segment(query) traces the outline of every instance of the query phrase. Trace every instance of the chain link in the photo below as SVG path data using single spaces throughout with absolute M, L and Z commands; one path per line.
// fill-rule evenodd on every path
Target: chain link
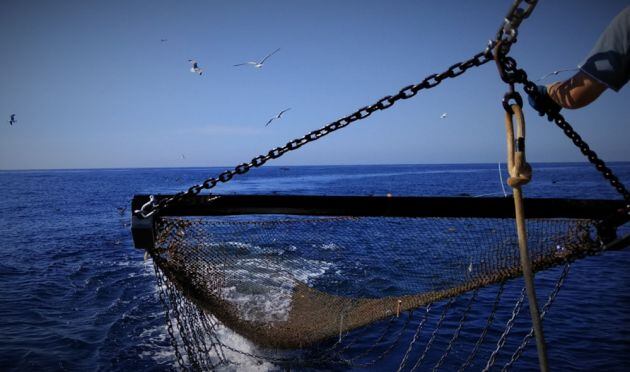
M 374 349 L 383 341 L 386 336 L 390 334 L 390 330 L 392 326 L 395 322 L 396 317 L 392 316 L 389 320 L 384 330 L 382 331 L 380 336 L 368 347 L 363 351 L 357 355 L 346 361 L 348 364 L 352 364 L 353 362 L 371 354 Z M 352 340 L 342 347 L 340 350 L 334 351 L 335 354 L 340 356 L 363 337 L 357 336 Z M 408 314 L 407 320 L 404 324 L 403 330 L 405 328 L 412 316 L 412 310 Z M 369 327 L 365 327 L 365 331 L 369 331 Z
M 504 290 L 505 286 L 505 281 L 501 282 L 501 283 L 492 306 L 491 312 L 487 319 L 486 324 L 473 348 L 471 352 L 468 356 L 466 360 L 458 370 L 460 372 L 466 369 L 471 364 L 486 336 L 489 329 L 494 321 L 500 300 Z
M 419 336 L 423 328 L 423 327 L 427 320 L 430 312 L 432 308 L 432 304 L 430 302 L 425 309 L 425 313 L 422 319 L 419 323 L 417 327 L 411 342 L 410 343 L 402 360 L 398 367 L 397 372 L 402 371 L 408 359 L 413 347 Z
M 444 320 L 446 316 L 454 301 L 454 298 L 452 297 L 445 306 L 443 311 L 429 340 L 427 343 L 423 352 L 419 359 L 416 362 L 411 369 L 410 372 L 416 371 L 417 369 L 422 363 L 424 359 L 427 355 L 432 346 Z
M 560 113 L 558 109 L 549 105 L 544 105 L 541 114 L 547 115 L 548 120 L 554 122 L 574 144 L 588 160 L 602 175 L 624 199 L 626 202 L 630 202 L 630 193 L 613 172 L 598 156 L 564 118 Z M 529 80 L 526 72 L 522 69 L 517 68 L 517 63 L 513 58 L 503 55 L 500 50 L 500 46 L 497 46 L 497 54 L 495 58 L 497 62 L 501 78 L 507 83 L 511 84 L 515 83 L 519 83 L 523 84 L 525 92 L 536 102 L 541 102 L 542 98 L 539 93 L 536 84 Z M 626 211 L 630 210 L 630 205 L 626 205 Z
M 167 284 L 166 290 L 169 300 L 172 305 L 172 311 L 180 337 L 187 355 L 190 366 L 189 370 L 200 371 L 201 368 L 197 359 L 197 355 L 194 351 L 194 347 L 191 341 L 192 338 L 186 323 L 182 321 L 183 318 L 179 312 L 177 296 L 182 296 L 178 293 L 176 288 L 172 288 Z
M 523 20 L 529 17 L 537 4 L 537 0 L 515 0 L 504 19 L 496 35 L 496 42 L 500 42 L 502 45 L 502 50 L 503 54 L 507 54 L 512 44 L 516 42 L 518 32 L 518 28 Z M 525 5 L 526 7 L 522 9 L 521 5 Z
M 493 59 L 491 52 L 487 48 L 466 61 L 454 64 L 442 73 L 429 75 L 424 80 L 417 84 L 410 85 L 401 89 L 398 93 L 392 96 L 385 96 L 372 105 L 363 107 L 351 114 L 335 121 L 319 129 L 313 131 L 301 137 L 290 141 L 283 146 L 272 149 L 265 155 L 256 156 L 248 163 L 243 163 L 230 170 L 226 170 L 215 177 L 209 178 L 198 185 L 194 185 L 184 192 L 180 192 L 170 197 L 147 203 L 141 209 L 133 211 L 135 215 L 142 218 L 149 217 L 174 202 L 180 201 L 185 198 L 194 196 L 205 190 L 214 188 L 219 182 L 224 183 L 228 182 L 236 175 L 243 175 L 253 168 L 260 167 L 270 160 L 278 158 L 290 151 L 296 150 L 308 143 L 315 141 L 356 121 L 367 118 L 373 113 L 380 110 L 384 110 L 394 105 L 397 101 L 412 98 L 421 90 L 433 88 L 440 84 L 443 80 L 460 76 L 470 68 L 481 66 Z
M 497 347 L 495 349 L 492 353 L 486 365 L 483 370 L 483 372 L 487 372 L 493 366 L 500 351 L 503 347 L 511 330 L 514 325 L 516 318 L 520 312 L 525 296 L 525 287 L 521 291 L 520 296 L 515 305 L 513 309 L 511 317 L 506 324 L 506 326 L 497 343 Z
M 467 316 L 471 308 L 477 297 L 478 289 L 475 289 L 472 295 L 469 300 L 465 309 L 461 316 L 458 326 L 449 342 L 445 351 L 434 367 L 432 372 L 435 372 L 440 369 L 453 348 L 454 344 L 459 337 L 462 328 L 465 322 L 466 322 Z
M 540 315 L 540 319 L 543 320 L 546 314 L 551 306 L 555 300 L 565 280 L 568 275 L 571 264 L 567 263 L 564 267 L 562 272 L 559 278 L 556 283 L 555 287 L 549 295 L 547 301 L 543 307 Z M 534 335 L 534 331 L 532 327 L 528 334 L 523 338 L 522 342 L 513 354 L 509 362 L 503 367 L 502 372 L 505 372 L 511 369 L 514 363 L 519 359 L 528 343 Z
M 355 362 L 356 358 L 345 360 L 350 366 L 362 368 L 367 368 L 372 366 L 390 354 L 399 344 L 405 334 L 405 332 L 411 320 L 413 315 L 413 311 L 409 311 L 408 316 L 403 325 L 398 332 L 394 340 L 390 342 L 389 346 L 378 355 L 372 359 L 368 361 L 361 363 Z

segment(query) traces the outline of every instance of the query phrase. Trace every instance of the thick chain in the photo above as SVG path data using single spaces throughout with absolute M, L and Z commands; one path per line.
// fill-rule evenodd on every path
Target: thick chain
M 606 165 L 581 137 L 564 118 L 559 112 L 548 107 L 545 113 L 549 121 L 553 121 L 580 150 L 583 155 L 588 159 L 603 176 L 624 199 L 625 201 L 630 202 L 630 193 L 625 187 L 614 173 Z M 527 79 L 527 74 L 520 68 L 518 72 L 520 82 L 523 83 L 525 92 L 534 99 L 537 99 L 539 95 L 536 84 Z
M 507 54 L 512 44 L 516 42 L 518 32 L 518 28 L 523 20 L 530 16 L 536 5 L 538 0 L 515 0 L 504 19 L 497 33 L 495 41 L 502 43 L 502 53 Z M 521 5 L 525 5 L 525 8 L 522 8 Z
M 546 115 L 549 121 L 553 121 L 557 125 L 582 153 L 624 199 L 626 202 L 630 202 L 630 193 L 612 171 L 598 156 L 564 118 L 560 113 L 557 107 L 553 107 L 550 105 L 544 105 L 541 115 Z M 538 92 L 537 85 L 528 79 L 527 74 L 523 69 L 517 68 L 517 63 L 513 58 L 505 56 L 500 49 L 500 45 L 496 48 L 498 53 L 496 59 L 500 75 L 505 82 L 510 84 L 519 83 L 523 84 L 525 92 L 536 102 L 541 102 L 542 98 Z M 626 210 L 630 210 L 630 206 L 626 206 Z
M 181 192 L 167 198 L 145 204 L 141 209 L 133 211 L 135 215 L 144 218 L 148 217 L 174 202 L 197 195 L 204 189 L 212 189 L 220 182 L 225 183 L 229 181 L 235 176 L 247 173 L 250 169 L 260 167 L 270 160 L 279 158 L 286 153 L 297 149 L 308 143 L 319 139 L 356 121 L 367 118 L 373 113 L 380 110 L 384 110 L 394 105 L 397 101 L 412 98 L 421 90 L 433 88 L 440 84 L 443 80 L 460 76 L 470 68 L 481 66 L 493 59 L 490 49 L 486 49 L 466 61 L 455 63 L 442 73 L 429 75 L 420 83 L 407 86 L 401 89 L 397 94 L 385 96 L 372 105 L 363 107 L 351 114 L 335 121 L 319 129 L 313 131 L 300 138 L 294 139 L 283 146 L 272 149 L 265 155 L 256 156 L 248 163 L 243 163 L 230 170 L 226 170 L 215 177 L 209 178 L 202 183 L 191 187 L 185 192 Z
M 540 102 L 542 107 L 541 115 L 546 115 L 549 121 L 553 121 L 580 150 L 603 176 L 624 199 L 627 203 L 625 213 L 630 213 L 630 193 L 612 171 L 598 156 L 564 118 L 560 113 L 559 107 L 554 104 L 545 102 L 538 91 L 536 84 L 529 80 L 527 74 L 524 70 L 517 67 L 517 63 L 513 58 L 506 55 L 507 50 L 502 47 L 503 41 L 499 40 L 494 50 L 495 58 L 501 79 L 505 82 L 509 84 L 512 89 L 515 83 L 523 84 L 525 91 L 531 99 L 536 102 Z

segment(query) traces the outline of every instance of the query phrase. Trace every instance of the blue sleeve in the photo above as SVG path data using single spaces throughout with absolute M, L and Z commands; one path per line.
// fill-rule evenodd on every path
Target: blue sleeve
M 586 59 L 578 68 L 585 73 L 608 86 L 615 91 L 619 91 L 628 81 L 630 76 L 630 6 L 628 6 L 615 17 L 603 33 Z

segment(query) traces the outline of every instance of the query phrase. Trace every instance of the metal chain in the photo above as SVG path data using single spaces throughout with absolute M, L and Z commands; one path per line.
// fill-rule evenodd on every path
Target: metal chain
M 401 340 L 412 318 L 413 311 L 409 311 L 409 314 L 403 325 L 399 331 L 393 342 L 390 343 L 389 346 L 376 357 L 366 362 L 362 363 L 354 363 L 354 358 L 349 360 L 351 366 L 355 366 L 361 368 L 366 368 L 371 366 L 375 364 L 379 361 L 384 358 L 388 355 L 397 347 Z
M 188 369 L 179 350 L 178 344 L 174 334 L 173 326 L 168 305 L 165 296 L 165 291 L 164 286 L 166 285 L 163 278 L 163 274 L 157 265 L 155 258 L 153 260 L 153 264 L 155 272 L 158 289 L 159 298 L 165 312 L 165 317 L 167 325 L 167 330 L 169 337 L 171 345 L 174 350 L 178 364 L 183 371 Z
M 437 371 L 443 364 L 448 356 L 460 334 L 462 328 L 467 318 L 467 316 L 477 296 L 478 290 L 476 289 L 473 293 L 467 304 L 467 306 L 461 316 L 458 326 L 449 342 L 447 347 L 445 351 L 434 367 L 433 372 Z
M 554 122 L 579 149 L 603 176 L 624 199 L 626 202 L 630 202 L 630 193 L 613 172 L 598 156 L 564 118 L 560 113 L 558 108 L 548 104 L 544 105 L 541 115 L 547 115 L 548 120 Z M 524 85 L 524 90 L 532 100 L 541 103 L 542 99 L 535 83 L 529 80 L 527 74 L 523 69 L 517 68 L 517 64 L 514 59 L 505 55 L 501 49 L 501 45 L 497 45 L 496 50 L 496 60 L 501 78 L 508 84 L 520 83 Z M 626 205 L 626 210 L 630 210 L 630 205 Z
M 197 360 L 193 347 L 189 330 L 186 323 L 182 321 L 182 317 L 179 311 L 177 296 L 181 296 L 181 295 L 176 288 L 172 288 L 167 285 L 166 290 L 169 300 L 172 305 L 172 312 L 176 321 L 176 325 L 185 350 L 189 360 L 191 370 L 196 371 L 202 370 Z
M 182 296 L 178 296 L 179 305 L 182 310 L 181 312 L 188 324 L 194 347 L 194 351 L 196 352 L 196 357 L 202 370 L 212 370 L 217 367 L 213 363 L 206 341 L 206 335 L 203 333 L 204 329 L 197 315 L 198 314 L 196 305 L 189 302 Z
M 501 349 L 502 349 L 511 330 L 514 325 L 516 318 L 520 312 L 525 296 L 525 287 L 521 291 L 520 296 L 513 309 L 511 317 L 506 324 L 506 326 L 497 343 L 497 347 L 495 349 L 492 353 L 486 365 L 483 370 L 483 372 L 487 372 L 494 364 L 497 356 Z
M 494 301 L 492 307 L 491 312 L 487 319 L 486 324 L 479 337 L 473 349 L 469 355 L 466 360 L 458 370 L 460 372 L 464 370 L 471 364 L 486 336 L 488 331 L 493 323 L 499 303 L 505 287 L 505 281 L 501 282 L 501 283 Z
M 418 325 L 415 332 L 413 337 L 399 366 L 397 372 L 400 372 L 404 367 L 407 361 L 411 351 L 422 329 L 428 318 L 429 312 L 431 311 L 432 305 L 430 302 L 425 309 L 425 313 L 422 319 Z
M 448 312 L 454 301 L 454 298 L 451 298 L 445 306 L 443 311 L 429 340 L 426 345 L 424 351 L 420 357 L 413 366 L 410 371 L 411 372 L 415 371 L 419 367 L 431 348 L 434 341 Z
M 544 319 L 545 315 L 555 300 L 565 280 L 568 275 L 571 264 L 567 263 L 564 267 L 562 272 L 559 278 L 556 283 L 555 287 L 549 295 L 547 301 L 543 307 L 540 316 L 541 320 Z M 523 339 L 520 345 L 513 354 L 509 362 L 503 367 L 502 372 L 510 370 L 515 362 L 520 358 L 525 348 L 535 333 L 532 327 L 529 332 Z
M 174 202 L 197 195 L 204 189 L 212 189 L 220 182 L 225 183 L 231 180 L 234 176 L 244 174 L 253 168 L 258 168 L 270 160 L 279 158 L 286 153 L 297 149 L 308 143 L 319 139 L 356 121 L 367 118 L 373 113 L 380 110 L 384 110 L 394 105 L 397 101 L 412 98 L 421 90 L 435 87 L 448 78 L 454 78 L 461 75 L 469 69 L 483 65 L 493 59 L 491 52 L 488 48 L 465 61 L 456 63 L 442 73 L 429 75 L 419 83 L 410 85 L 403 88 L 396 94 L 383 97 L 375 103 L 361 108 L 349 115 L 311 132 L 302 137 L 290 141 L 283 146 L 272 149 L 265 155 L 256 156 L 248 163 L 242 163 L 231 170 L 227 170 L 214 177 L 206 179 L 203 183 L 191 187 L 185 192 L 180 192 L 168 198 L 161 199 L 157 201 L 153 198 L 140 209 L 134 211 L 134 215 L 143 218 L 150 216 Z
M 503 54 L 507 54 L 512 44 L 516 42 L 518 32 L 518 28 L 523 20 L 529 17 L 536 5 L 538 0 L 515 0 L 504 19 L 497 33 L 495 42 L 499 42 L 502 44 Z M 521 8 L 522 4 L 527 6 L 525 8 Z
M 229 363 L 226 357 L 222 347 L 221 343 L 216 334 L 217 323 L 210 318 L 201 308 L 198 308 L 200 318 L 205 331 L 209 336 L 211 338 L 213 347 L 220 361 L 225 364 Z
M 351 363 L 370 354 L 383 340 L 386 336 L 390 334 L 390 330 L 396 318 L 397 317 L 391 316 L 386 326 L 379 337 L 368 347 L 362 352 L 348 360 Z M 353 345 L 361 338 L 357 336 L 345 346 L 334 353 L 340 356 Z M 408 315 L 407 321 L 411 319 L 412 311 L 410 311 Z M 364 327 L 367 331 L 368 327 Z
M 238 354 L 249 357 L 249 358 L 254 359 L 261 361 L 265 361 L 282 364 L 283 363 L 295 363 L 297 358 L 285 358 L 275 357 L 257 354 L 252 353 L 241 350 L 231 346 L 224 343 L 220 343 L 221 347 Z
M 547 107 L 546 113 L 549 121 L 553 121 L 579 149 L 603 176 L 624 199 L 626 202 L 630 202 L 630 193 L 616 176 L 611 169 L 606 166 L 605 162 L 598 157 L 598 156 L 572 127 L 559 112 Z M 524 70 L 520 69 L 518 71 L 519 82 L 523 84 L 525 92 L 535 100 L 539 98 L 539 95 L 536 84 L 527 79 L 527 75 Z

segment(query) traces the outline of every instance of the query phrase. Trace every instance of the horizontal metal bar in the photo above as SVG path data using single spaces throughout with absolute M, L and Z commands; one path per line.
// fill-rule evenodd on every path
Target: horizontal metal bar
M 275 214 L 343 216 L 406 217 L 463 217 L 486 218 L 514 218 L 514 204 L 512 198 L 435 197 L 340 196 L 267 195 L 219 195 L 205 196 L 201 195 L 183 200 L 160 211 L 160 216 L 210 216 L 252 214 Z M 527 218 L 552 218 L 601 219 L 609 216 L 624 206 L 623 200 L 565 199 L 533 198 L 524 200 Z M 148 199 L 148 195 L 135 195 L 132 204 L 133 210 L 139 209 Z M 159 195 L 157 199 L 167 198 L 171 195 Z
M 148 218 L 132 217 L 132 235 L 136 248 L 151 249 L 154 245 L 154 217 L 165 216 L 211 216 L 257 214 L 273 214 L 329 216 L 379 217 L 510 218 L 514 218 L 514 204 L 512 198 L 433 197 L 338 196 L 265 195 L 214 195 L 190 197 L 161 210 L 158 216 L 152 216 Z M 623 201 L 607 200 L 586 200 L 537 198 L 524 200 L 527 218 L 568 218 L 575 219 L 608 220 L 609 235 L 614 238 L 614 228 L 627 222 L 630 218 L 625 214 L 614 213 L 625 205 Z M 132 201 L 132 210 L 140 209 L 149 199 L 149 195 L 135 195 Z M 158 195 L 157 200 L 170 197 L 170 195 Z

